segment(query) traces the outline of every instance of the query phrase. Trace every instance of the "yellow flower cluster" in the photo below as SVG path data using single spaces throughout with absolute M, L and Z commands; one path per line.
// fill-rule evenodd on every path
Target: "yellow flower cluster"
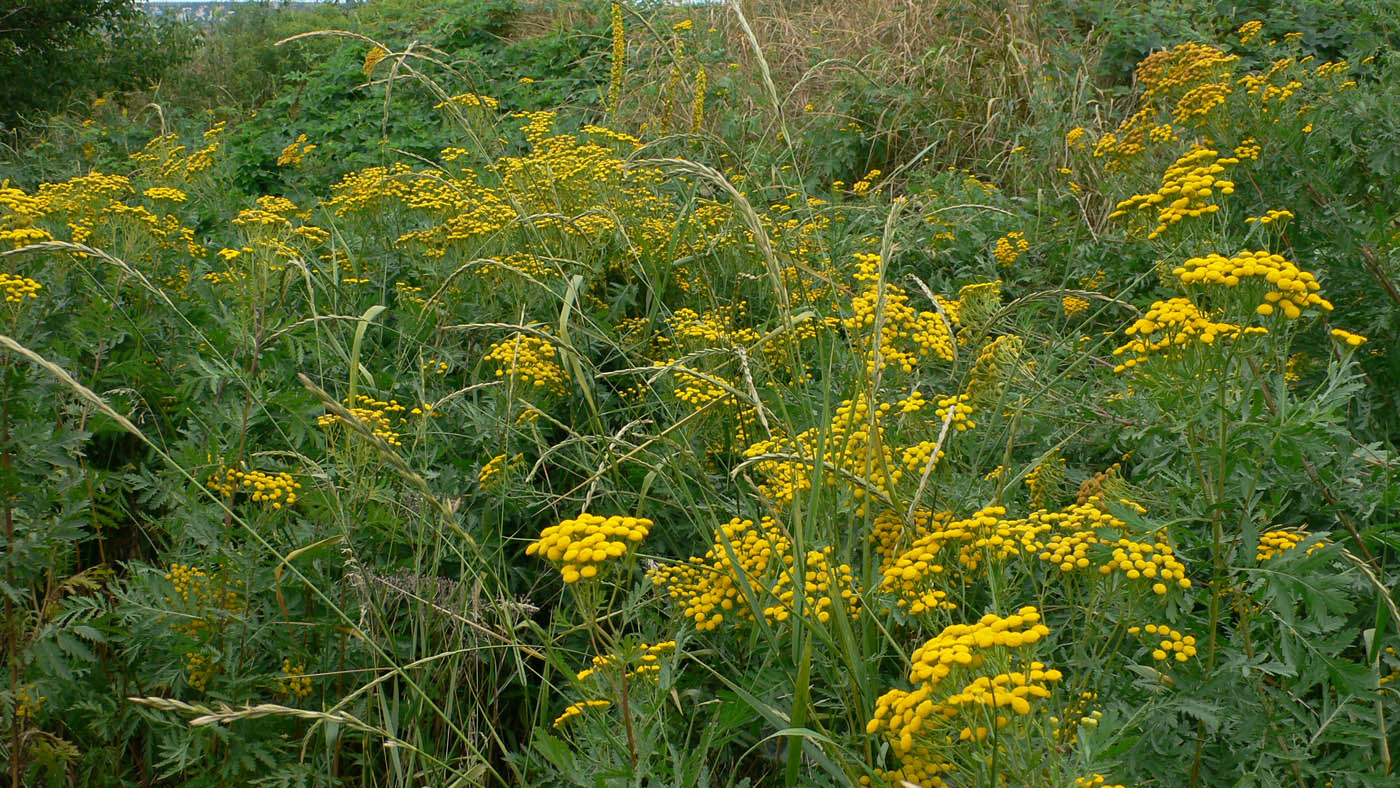
M 540 337 L 517 333 L 492 345 L 483 360 L 496 363 L 495 375 L 499 378 L 509 378 L 518 385 L 533 386 L 542 390 L 563 395 L 569 390 L 569 377 L 565 370 L 555 359 L 555 349 L 552 342 Z
M 893 367 L 910 374 L 922 358 L 932 355 L 947 361 L 952 361 L 950 325 L 935 311 L 918 311 L 909 304 L 910 298 L 902 288 L 888 283 L 881 289 L 877 282 L 880 259 L 878 255 L 859 253 L 855 280 L 869 284 L 865 290 L 853 297 L 851 303 L 852 316 L 844 321 L 844 326 L 858 349 L 866 355 L 867 374 L 873 375 L 877 369 Z M 874 338 L 878 331 L 879 345 L 875 347 Z
M 1290 211 L 1286 210 L 1269 209 L 1264 215 L 1256 217 L 1249 217 L 1245 219 L 1245 223 L 1252 223 L 1257 222 L 1261 225 L 1268 225 L 1272 223 L 1294 218 L 1294 214 Z
M 807 620 L 814 618 L 824 624 L 829 623 L 838 597 L 842 603 L 841 607 L 852 619 L 860 614 L 860 601 L 855 590 L 854 572 L 848 564 L 831 564 L 833 548 L 828 547 L 823 550 L 810 550 L 807 554 L 803 576 L 803 618 Z M 762 608 L 765 618 L 770 621 L 786 622 L 796 610 L 795 571 L 790 569 L 779 575 L 771 590 L 775 602 Z
M 747 444 L 758 436 L 759 419 L 755 407 L 747 402 L 747 398 L 739 395 L 733 383 L 718 375 L 702 375 L 677 367 L 674 372 L 675 385 L 674 392 L 676 398 L 688 404 L 697 412 L 709 407 L 721 414 L 732 430 L 732 437 L 742 444 Z M 674 362 L 656 361 L 655 366 L 668 366 Z
M 289 658 L 284 658 L 280 675 L 277 681 L 278 692 L 294 699 L 300 699 L 309 696 L 312 690 L 311 678 L 305 675 L 305 666 L 301 664 L 293 664 Z
M 995 244 L 994 255 L 999 263 L 1004 266 L 1010 266 L 1024 253 L 1029 250 L 1029 243 L 1022 232 L 1016 231 L 998 238 Z
M 1222 195 L 1233 195 L 1235 183 L 1217 178 L 1229 164 L 1237 164 L 1239 160 L 1231 157 L 1220 158 L 1218 151 L 1198 145 L 1177 159 L 1164 173 L 1160 186 L 1155 192 L 1135 195 L 1118 203 L 1109 218 L 1123 216 L 1134 210 L 1156 211 L 1157 226 L 1147 235 L 1152 240 L 1183 219 L 1211 214 L 1219 210 L 1219 205 L 1209 201 L 1217 191 Z
M 660 670 L 660 661 L 662 657 L 674 651 L 677 644 L 672 640 L 650 645 L 643 643 L 636 648 L 636 664 L 628 664 L 624 677 L 629 679 L 642 676 L 655 677 Z M 592 657 L 591 666 L 577 673 L 576 680 L 582 683 L 603 671 L 611 671 L 623 666 L 624 660 L 615 653 Z
M 260 470 L 245 471 L 231 467 L 226 467 L 209 477 L 207 483 L 211 489 L 230 499 L 238 492 L 250 492 L 254 502 L 271 504 L 273 509 L 279 509 L 294 504 L 297 499 L 297 491 L 303 486 L 287 472 L 268 473 Z
M 611 701 L 607 700 L 587 700 L 572 704 L 565 709 L 562 714 L 554 720 L 553 727 L 557 729 L 569 720 L 580 715 L 585 711 L 591 709 L 603 709 L 612 706 Z
M 945 525 L 953 519 L 952 513 L 946 510 L 933 513 L 923 509 L 916 510 L 913 516 L 912 528 L 906 525 L 903 515 L 893 510 L 887 509 L 880 512 L 873 521 L 869 540 L 881 558 L 881 564 L 879 568 L 882 573 L 887 569 L 890 562 L 912 542 L 928 534 L 931 521 L 940 526 Z
M 1303 87 L 1303 83 L 1296 79 L 1287 79 L 1287 74 L 1297 64 L 1293 58 L 1283 58 L 1272 63 L 1268 71 L 1262 74 L 1248 74 L 1240 78 L 1238 82 L 1246 87 L 1246 93 L 1257 101 L 1265 111 L 1271 104 L 1286 101 L 1298 90 Z M 1283 84 L 1274 84 L 1277 77 Z M 1341 66 L 1345 68 L 1344 61 Z
M 1113 351 L 1114 356 L 1129 356 L 1113 368 L 1115 372 L 1122 372 L 1135 367 L 1155 355 L 1170 358 L 1179 357 L 1189 346 L 1211 345 L 1218 339 L 1269 333 L 1261 327 L 1243 327 L 1233 324 L 1213 321 L 1199 311 L 1189 299 L 1179 297 L 1155 302 L 1147 314 L 1125 329 L 1125 334 L 1134 338 Z
M 1367 337 L 1347 331 L 1343 329 L 1332 329 L 1329 334 L 1335 339 L 1351 347 L 1358 347 L 1368 341 Z
M 17 719 L 26 720 L 32 720 L 42 708 L 44 704 L 48 699 L 38 691 L 33 683 L 20 686 L 16 689 L 14 699 L 15 710 L 14 715 Z
M 903 553 L 882 564 L 881 591 L 894 597 L 898 606 L 914 616 L 929 611 L 955 609 L 945 590 L 973 579 L 986 564 L 1018 558 L 1038 560 L 1068 572 L 1088 570 L 1106 577 L 1118 572 L 1129 580 L 1151 582 L 1154 594 L 1166 594 L 1169 582 L 1183 589 L 1191 585 L 1171 546 L 1160 538 L 1152 544 L 1131 539 L 1125 522 L 1106 511 L 1100 498 L 1091 496 L 1087 502 L 1074 504 L 1059 511 L 1036 510 L 1023 518 L 1006 519 L 1004 506 L 989 506 L 962 520 L 943 519 L 925 528 Z
M 306 134 L 302 133 L 292 142 L 283 148 L 278 157 L 277 166 L 287 166 L 300 167 L 304 162 L 306 156 L 318 147 L 314 144 L 308 143 Z
M 685 616 L 694 620 L 698 631 L 715 630 L 730 614 L 740 619 L 752 619 L 751 607 L 758 607 L 766 620 L 774 624 L 788 621 L 798 605 L 797 588 L 801 587 L 804 616 L 827 622 L 839 607 L 849 618 L 859 616 L 860 603 L 852 567 L 832 562 L 833 549 L 809 550 L 799 573 L 791 543 L 772 518 L 765 517 L 757 525 L 751 520 L 735 518 L 716 529 L 712 546 L 703 557 L 692 557 L 684 564 L 656 567 L 647 573 L 655 586 L 665 588 L 669 596 L 681 606 Z M 746 591 L 757 595 L 757 599 L 748 599 Z
M 1021 716 L 1032 713 L 1031 700 L 1050 698 L 1049 685 L 1062 679 L 1062 673 L 1028 657 L 1019 650 L 1032 645 L 1050 634 L 1035 607 L 1028 606 L 1005 618 L 989 613 L 973 624 L 953 624 L 913 652 L 908 680 L 916 687 L 911 691 L 895 688 L 881 695 L 866 729 L 870 735 L 883 734 L 907 771 L 910 766 L 939 775 L 951 767 L 943 760 L 928 761 L 934 745 L 963 740 L 983 740 L 989 733 L 987 727 L 970 720 L 964 725 L 957 718 L 966 708 L 977 707 L 997 712 L 996 725 L 1003 728 L 1010 720 L 1001 710 Z M 947 695 L 938 686 L 953 675 L 963 687 Z M 988 662 L 1007 668 L 993 676 L 975 673 Z
M 952 610 L 957 606 L 947 599 L 946 589 L 964 572 L 972 572 L 982 565 L 985 552 L 999 559 L 1019 554 L 1018 539 L 1012 528 L 1003 524 L 1004 506 L 989 506 L 964 519 L 954 520 L 949 516 L 930 524 L 903 553 L 888 561 L 883 569 L 880 590 L 897 598 L 897 606 L 914 615 L 935 610 Z
M 863 177 L 851 185 L 851 191 L 858 195 L 863 195 L 867 193 L 874 183 L 876 183 L 883 173 L 878 169 L 872 169 Z
M 857 503 L 856 516 L 864 515 L 869 498 L 888 499 L 912 462 L 922 471 L 936 444 L 925 439 L 903 448 L 887 435 L 887 421 L 898 418 L 905 430 L 914 427 L 904 417 L 920 413 L 930 402 L 917 390 L 903 400 L 872 405 L 866 397 L 840 402 L 827 426 L 810 428 L 795 436 L 779 435 L 753 443 L 744 451 L 745 458 L 754 459 L 764 494 L 776 503 L 789 504 L 800 491 L 811 489 L 817 464 L 823 467 L 821 482 L 828 486 L 844 486 Z M 951 411 L 953 425 L 960 431 L 976 426 L 970 417 L 974 408 L 965 395 L 937 398 L 933 418 L 920 420 L 919 425 L 936 434 Z
M 1236 32 L 1240 37 L 1241 44 L 1248 44 L 1262 31 L 1263 25 L 1262 21 L 1256 20 L 1252 20 L 1246 22 L 1239 27 Z M 1088 787 L 1093 788 L 1093 786 Z
M 448 99 L 435 105 L 435 110 L 451 106 L 463 109 L 483 108 L 494 110 L 499 109 L 499 100 L 493 97 L 474 93 L 465 93 L 452 96 Z
M 1125 536 L 1115 538 L 1100 536 L 1096 531 L 1082 529 L 1084 520 L 1089 527 L 1108 525 L 1122 533 L 1122 523 L 1092 504 L 1072 506 L 1067 518 L 1058 524 L 1069 533 L 1054 533 L 1038 544 L 1040 560 L 1059 567 L 1063 573 L 1095 567 L 1099 575 L 1110 576 L 1116 571 L 1128 579 L 1152 581 L 1151 590 L 1158 595 L 1166 595 L 1170 583 L 1184 589 L 1190 587 L 1191 581 L 1185 577 L 1185 568 L 1175 556 L 1173 548 L 1159 537 L 1157 542 L 1140 542 Z M 1100 554 L 1110 550 L 1111 554 L 1106 559 Z M 1077 523 L 1075 517 L 1083 518 Z
M 747 306 L 743 301 L 730 307 L 707 310 L 701 313 L 687 307 L 680 308 L 666 321 L 668 327 L 677 340 L 683 340 L 697 347 L 719 347 L 734 348 L 745 347 L 755 344 L 761 337 L 755 329 L 735 325 L 745 314 Z
M 197 652 L 190 652 L 185 655 L 184 664 L 187 675 L 187 682 L 192 689 L 198 692 L 203 692 L 218 671 L 218 665 L 207 655 Z
M 1119 124 L 1114 133 L 1107 134 L 1096 143 L 1092 153 L 1095 158 L 1114 156 L 1107 164 L 1107 169 L 1117 169 L 1125 159 L 1144 152 L 1152 144 L 1180 141 L 1177 131 L 1170 123 L 1157 123 L 1158 113 L 1154 107 L 1146 106 Z
M 1307 536 L 1305 532 L 1279 529 L 1275 529 L 1260 534 L 1257 547 L 1256 560 L 1262 562 L 1283 554 L 1297 547 Z M 1307 555 L 1320 548 L 1324 545 L 1320 542 L 1308 548 Z
M 149 199 L 154 200 L 164 200 L 177 203 L 182 203 L 188 200 L 185 192 L 177 188 L 161 186 L 146 188 L 142 193 Z
M 512 456 L 504 453 L 491 457 L 478 472 L 478 481 L 485 490 L 493 487 L 508 473 L 523 463 L 523 453 L 518 453 Z
M 542 531 L 538 540 L 527 547 L 526 554 L 539 556 L 560 565 L 563 581 L 570 584 L 596 576 L 600 565 L 609 559 L 623 556 L 633 544 L 641 542 L 648 534 L 653 524 L 649 519 L 633 517 L 613 516 L 605 517 L 582 512 L 577 518 L 565 520 Z
M 38 282 L 27 277 L 4 273 L 0 273 L 0 289 L 4 290 L 6 303 L 22 304 L 26 298 L 37 298 L 38 291 L 43 288 Z
M 1087 777 L 1077 777 L 1073 788 L 1127 788 L 1120 784 L 1108 784 L 1107 779 L 1104 775 L 1095 773 Z
M 172 584 L 176 593 L 186 602 L 202 599 L 205 595 L 209 582 L 208 575 L 202 570 L 197 567 L 176 563 L 171 565 L 164 578 Z
M 1225 103 L 1232 90 L 1229 82 L 1209 82 L 1192 88 L 1180 98 L 1173 112 L 1173 122 L 1177 124 L 1195 123 L 1200 126 L 1212 110 Z
M 1240 59 L 1235 55 L 1229 55 L 1214 46 L 1192 43 L 1183 43 L 1171 49 L 1154 52 L 1140 62 L 1135 71 L 1136 82 L 1143 90 L 1143 98 L 1148 99 L 1159 96 L 1167 96 L 1186 90 L 1213 76 L 1229 76 L 1223 70 Z
M 1247 137 L 1238 144 L 1232 151 L 1235 158 L 1242 160 L 1246 159 L 1258 161 L 1262 152 L 1262 146 L 1258 143 L 1254 137 Z
M 1141 633 L 1151 636 L 1156 636 L 1161 639 L 1152 653 L 1153 659 L 1162 662 L 1173 658 L 1178 662 L 1185 662 L 1197 653 L 1195 636 L 1184 635 L 1179 631 L 1164 625 L 1148 624 L 1142 627 L 1133 626 L 1128 629 L 1129 635 L 1137 635 Z
M 910 473 L 921 474 L 923 470 L 929 463 L 937 446 L 937 441 L 925 440 L 903 449 L 901 453 L 901 462 Z M 935 464 L 944 457 L 945 453 L 940 448 Z
M 242 589 L 242 581 L 229 582 L 209 574 L 197 567 L 174 562 L 163 577 L 172 584 L 176 597 L 166 597 L 167 603 L 183 608 L 187 615 L 171 628 L 190 637 L 204 638 L 217 632 L 228 614 L 239 614 L 247 608 Z
M 986 659 L 978 652 L 998 646 L 1014 648 L 1033 644 L 1050 633 L 1049 628 L 1040 622 L 1040 614 L 1034 606 L 1028 606 L 1005 618 L 989 613 L 973 624 L 955 624 L 944 628 L 939 635 L 918 647 L 911 656 L 910 682 L 918 684 L 937 684 L 952 673 L 955 666 L 965 666 L 975 669 L 982 666 Z
M 752 615 L 744 598 L 744 586 L 755 591 L 768 586 L 780 566 L 792 564 L 791 544 L 771 518 L 765 517 L 757 527 L 753 521 L 737 517 L 715 529 L 713 544 L 703 557 L 692 556 L 683 564 L 656 567 L 647 573 L 655 586 L 665 588 L 670 598 L 681 606 L 683 614 L 694 621 L 697 631 L 713 631 L 724 621 L 727 613 L 748 619 Z
M 366 395 L 358 394 L 353 405 L 348 398 L 345 402 L 351 415 L 370 429 L 373 434 L 392 446 L 399 447 L 403 445 L 398 431 L 403 419 L 403 414 L 407 409 L 394 399 L 379 400 Z M 323 428 L 327 428 L 337 423 L 338 419 L 336 415 L 328 413 L 318 417 L 317 425 Z
M 1172 271 L 1184 284 L 1221 284 L 1231 287 L 1239 286 L 1251 279 L 1266 281 L 1271 287 L 1262 293 L 1263 300 L 1256 308 L 1258 314 L 1267 316 L 1275 312 L 1275 305 L 1290 319 L 1299 318 L 1302 309 L 1315 306 L 1325 311 L 1332 311 L 1332 304 L 1318 294 L 1320 286 L 1313 274 L 1303 271 L 1280 255 L 1261 250 L 1241 252 L 1230 259 L 1218 254 L 1191 258 Z
M 226 128 L 226 122 L 220 121 L 204 132 L 205 146 L 187 154 L 187 147 L 179 144 L 177 135 L 169 134 L 152 138 L 142 150 L 130 155 L 130 160 L 142 166 L 138 173 L 164 179 L 187 178 L 210 169 L 214 162 L 214 155 L 222 145 L 218 140 Z

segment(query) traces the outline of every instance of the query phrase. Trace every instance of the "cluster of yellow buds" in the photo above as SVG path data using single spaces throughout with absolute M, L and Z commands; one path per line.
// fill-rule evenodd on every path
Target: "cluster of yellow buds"
M 1173 658 L 1178 662 L 1185 662 L 1197 653 L 1195 636 L 1184 635 L 1179 631 L 1164 625 L 1148 624 L 1141 627 L 1133 626 L 1128 629 L 1129 635 L 1137 635 L 1141 633 L 1161 638 L 1158 647 L 1151 652 L 1155 661 L 1163 662 Z
M 1233 150 L 1234 157 L 1241 160 L 1247 159 L 1256 160 L 1260 158 L 1262 151 L 1262 147 L 1254 137 L 1245 137 Z
M 1195 146 L 1180 157 L 1164 172 L 1161 184 L 1155 192 L 1135 195 L 1118 203 L 1109 218 L 1123 216 L 1134 210 L 1156 211 L 1157 226 L 1146 236 L 1152 240 L 1183 219 L 1202 216 L 1218 211 L 1220 206 L 1211 201 L 1214 194 L 1233 195 L 1235 184 L 1231 181 L 1218 178 L 1225 170 L 1226 165 L 1237 164 L 1239 160 L 1233 157 L 1221 158 L 1218 151 L 1200 146 Z
M 301 133 L 297 139 L 285 146 L 279 155 L 276 166 L 289 166 L 298 167 L 302 165 L 306 156 L 319 146 L 307 142 L 307 134 Z
M 208 584 L 209 580 L 207 573 L 197 567 L 176 563 L 171 565 L 169 570 L 163 577 L 172 584 L 175 591 L 184 601 L 188 602 L 195 598 L 202 597 L 204 587 Z
M 447 100 L 436 104 L 433 108 L 438 109 L 453 106 L 464 109 L 484 108 L 494 110 L 499 108 L 499 100 L 493 97 L 474 93 L 463 93 L 451 97 Z
M 6 303 L 23 303 L 26 298 L 37 298 L 37 293 L 43 287 L 38 282 L 30 278 L 6 273 L 0 273 L 0 289 L 4 290 Z
M 1031 505 L 1038 509 L 1045 509 L 1055 501 L 1063 491 L 1066 480 L 1064 471 L 1066 462 L 1057 448 L 1047 453 L 1041 461 L 1036 464 L 1026 476 L 1025 481 L 1030 494 Z
M 1003 236 L 997 239 L 994 249 L 994 255 L 999 263 L 1004 266 L 1011 266 L 1021 255 L 1029 250 L 1029 243 L 1022 232 L 1016 231 Z
M 877 182 L 882 175 L 882 171 L 878 169 L 873 169 L 862 178 L 851 185 L 851 191 L 858 195 L 863 195 L 869 191 L 873 184 Z
M 611 701 L 607 700 L 587 700 L 572 704 L 565 709 L 562 714 L 554 720 L 553 727 L 557 729 L 569 720 L 580 715 L 585 711 L 591 709 L 603 709 L 612 706 Z
M 207 483 L 209 487 L 227 498 L 232 498 L 237 492 L 249 492 L 254 502 L 271 504 L 273 509 L 279 509 L 294 504 L 298 497 L 296 491 L 301 489 L 302 485 L 286 472 L 270 473 L 258 470 L 246 471 L 230 467 L 226 467 L 209 477 Z
M 184 203 L 187 199 L 187 195 L 179 189 L 171 187 L 161 186 L 151 187 L 143 191 L 143 195 L 154 201 L 164 200 L 177 203 Z
M 622 675 L 628 679 L 644 676 L 655 677 L 660 670 L 660 661 L 662 657 L 674 651 L 676 647 L 676 641 L 665 641 L 652 645 L 642 643 L 636 649 L 636 664 L 627 664 L 628 670 Z M 615 653 L 592 657 L 591 667 L 578 672 L 576 678 L 578 682 L 583 682 L 602 672 L 623 666 L 624 660 Z
M 189 686 L 197 692 L 203 692 L 218 670 L 218 665 L 208 656 L 199 652 L 190 652 L 185 655 L 184 664 Z
M 210 575 L 198 567 L 173 562 L 163 578 L 172 583 L 174 592 L 182 602 L 193 605 L 199 610 L 214 608 L 234 613 L 245 610 L 245 602 L 241 593 L 242 581 L 229 582 Z M 195 619 L 183 628 L 194 634 L 208 626 L 204 619 Z M 167 602 L 175 602 L 167 597 Z
M 879 254 L 856 254 L 858 263 L 855 279 L 867 286 L 850 300 L 852 316 L 843 322 L 858 349 L 867 354 L 867 374 L 874 374 L 877 368 L 893 367 L 911 373 L 922 358 L 932 355 L 947 361 L 952 360 L 950 326 L 936 311 L 917 311 L 910 303 L 910 297 L 902 288 L 891 284 L 880 287 L 878 282 Z M 873 340 L 878 332 L 879 345 L 875 348 Z
M 363 63 L 363 72 L 366 78 L 369 77 L 376 66 L 385 59 L 389 53 L 384 49 L 376 45 L 367 51 Z
M 1295 218 L 1295 215 L 1289 210 L 1270 209 L 1263 215 L 1256 217 L 1249 217 L 1245 219 L 1245 223 L 1252 223 L 1256 222 L 1262 225 L 1269 225 L 1269 224 Z
M 1146 315 L 1125 329 L 1125 333 L 1134 339 L 1112 351 L 1115 356 L 1130 354 L 1123 362 L 1115 366 L 1114 372 L 1122 372 L 1136 366 L 1154 355 L 1174 355 L 1194 344 L 1212 345 L 1219 338 L 1231 338 L 1268 333 L 1267 329 L 1260 327 L 1246 327 L 1212 320 L 1200 312 L 1189 299 L 1179 297 L 1154 303 Z M 1291 301 L 1288 305 L 1296 310 Z
M 1095 773 L 1087 777 L 1077 777 L 1073 788 L 1127 788 L 1120 784 L 1108 784 L 1107 779 L 1104 775 Z
M 1368 341 L 1367 337 L 1347 331 L 1343 329 L 1332 329 L 1329 333 L 1334 339 L 1345 344 L 1350 347 L 1358 347 Z
M 284 658 L 280 675 L 277 681 L 278 691 L 282 694 L 297 699 L 306 697 L 312 693 L 312 683 L 310 677 L 306 676 L 305 666 L 301 664 L 293 664 L 289 658 Z
M 519 384 L 528 385 L 559 394 L 567 393 L 569 385 L 569 378 L 565 370 L 555 359 L 555 349 L 551 342 L 543 338 L 518 333 L 492 345 L 483 359 L 496 364 L 495 375 L 499 378 L 510 378 Z
M 1024 347 L 1024 339 L 1016 335 L 1001 335 L 989 342 L 979 353 L 973 365 L 967 390 L 967 400 L 982 406 L 994 404 L 1002 397 L 1006 387 L 1021 367 L 1020 361 Z
M 523 462 L 523 452 L 512 455 L 504 453 L 494 456 L 487 461 L 478 472 L 478 481 L 483 489 L 489 489 L 501 481 L 503 475 L 520 466 Z
M 440 375 L 445 375 L 450 367 L 447 362 L 436 359 L 430 359 L 422 365 L 422 370 L 426 373 L 430 373 Z
M 824 624 L 829 623 L 838 598 L 847 615 L 853 618 L 860 614 L 860 602 L 855 590 L 854 572 L 848 564 L 833 564 L 831 560 L 832 548 L 821 550 L 810 550 L 807 554 L 803 579 L 803 618 L 814 618 Z M 770 592 L 775 598 L 773 604 L 764 607 L 763 612 L 766 620 L 780 622 L 788 621 L 795 610 L 796 583 L 794 567 L 789 567 L 778 576 Z
M 1229 55 L 1217 47 L 1193 43 L 1183 43 L 1169 50 L 1161 50 L 1154 52 L 1140 62 L 1135 71 L 1136 82 L 1144 88 L 1143 97 L 1148 98 L 1163 95 L 1170 95 L 1189 88 L 1217 74 L 1229 76 L 1221 70 L 1239 60 L 1238 55 Z
M 17 719 L 26 720 L 32 720 L 42 708 L 47 698 L 38 691 L 33 683 L 29 683 L 18 688 L 15 693 L 15 707 L 14 714 Z
M 1283 554 L 1297 547 L 1307 536 L 1305 532 L 1276 529 L 1259 534 L 1256 560 L 1262 562 Z M 1307 555 L 1320 548 L 1324 545 L 1320 542 L 1308 548 Z
M 920 525 L 920 532 L 904 552 L 886 561 L 879 590 L 897 597 L 897 606 L 914 615 L 936 610 L 953 610 L 956 606 L 947 599 L 946 579 L 964 570 L 972 571 L 981 565 L 983 547 L 1000 558 L 1018 552 L 1017 541 L 1010 531 L 1001 532 L 1005 507 L 990 506 L 980 509 L 968 518 L 953 520 L 951 516 L 938 516 L 927 526 Z
M 928 533 L 930 524 L 945 525 L 954 518 L 950 511 L 931 512 L 925 509 L 918 509 L 913 513 L 912 522 L 906 525 L 904 515 L 894 510 L 886 509 L 877 514 L 873 522 L 868 539 L 881 558 L 880 572 L 884 572 L 892 560 L 900 553 L 901 549 Z
M 1190 258 L 1172 272 L 1185 284 L 1222 284 L 1229 287 L 1239 286 L 1251 279 L 1267 282 L 1271 287 L 1263 293 L 1263 301 L 1255 308 L 1258 313 L 1265 316 L 1273 314 L 1276 304 L 1290 320 L 1299 317 L 1302 309 L 1315 306 L 1330 312 L 1333 305 L 1319 295 L 1320 285 L 1312 273 L 1304 271 L 1280 255 L 1260 250 L 1241 252 L 1230 259 L 1218 254 Z
M 402 415 L 407 409 L 394 399 L 380 400 L 359 393 L 352 402 L 348 398 L 345 402 L 351 415 L 370 429 L 373 434 L 392 446 L 402 446 L 401 436 L 397 431 L 397 423 L 403 419 Z M 318 417 L 317 425 L 323 428 L 329 428 L 338 422 L 338 417 L 331 412 Z
M 744 590 L 757 594 L 772 582 L 771 578 L 792 563 L 791 544 L 771 518 L 765 517 L 757 525 L 752 520 L 736 518 L 715 529 L 713 544 L 703 557 L 692 556 L 685 564 L 659 566 L 650 570 L 648 576 L 655 586 L 664 588 L 699 631 L 714 631 L 730 615 L 745 618 L 751 617 Z
M 1213 109 L 1223 104 L 1232 91 L 1229 82 L 1212 82 L 1195 86 L 1179 99 L 1173 114 L 1173 121 L 1179 125 L 1192 121 L 1200 124 Z
M 956 719 L 966 707 L 984 707 L 1022 715 L 1031 714 L 1031 699 L 1045 699 L 1051 695 L 1048 685 L 1062 679 L 1062 673 L 1037 661 L 1026 660 L 1018 651 L 1048 636 L 1050 631 L 1041 621 L 1037 608 L 1028 605 L 1008 617 L 988 614 L 972 624 L 953 624 L 913 652 L 908 679 L 916 688 L 911 691 L 894 688 L 880 697 L 866 730 L 870 735 L 883 732 L 900 758 L 916 752 L 916 746 L 943 732 L 939 739 L 951 740 L 955 732 L 958 740 L 983 740 L 989 733 L 985 726 L 973 724 L 958 726 Z M 991 660 L 1014 667 L 1011 662 L 1024 661 L 1024 670 L 1005 670 L 994 675 L 976 675 L 972 673 Z M 943 695 L 939 685 L 955 673 L 970 678 L 959 691 Z M 999 713 L 994 723 L 1000 728 L 1008 724 L 1010 719 Z
M 642 541 L 648 534 L 653 524 L 650 519 L 618 516 L 603 517 L 582 512 L 577 518 L 565 520 L 543 530 L 538 540 L 527 547 L 526 555 L 538 555 L 560 565 L 564 583 L 571 583 L 596 576 L 599 566 L 609 559 L 623 556 L 633 545 Z

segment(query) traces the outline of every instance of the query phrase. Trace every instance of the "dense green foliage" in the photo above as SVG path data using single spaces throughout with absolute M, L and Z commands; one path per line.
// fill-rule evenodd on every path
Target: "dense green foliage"
M 927 785 L 1056 788 L 1394 785 L 1400 713 L 1400 451 L 1400 193 L 1400 65 L 1385 4 L 1162 2 L 859 3 L 859 28 L 833 22 L 851 9 L 795 2 L 754 9 L 500 0 L 380 1 L 350 8 L 239 6 L 177 57 L 154 42 L 129 46 L 123 81 L 75 81 L 82 106 L 41 117 L 0 161 L 0 753 L 12 786 Z
M 109 90 L 128 90 L 149 84 L 185 58 L 196 43 L 192 31 L 180 25 L 156 23 L 138 10 L 135 0 L 13 0 L 0 9 L 0 132 L 23 127 L 23 120 L 64 108 L 70 101 L 88 99 Z

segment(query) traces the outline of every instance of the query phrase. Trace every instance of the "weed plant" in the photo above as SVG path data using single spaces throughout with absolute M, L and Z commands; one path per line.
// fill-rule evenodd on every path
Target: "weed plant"
M 270 17 L 304 75 L 232 112 L 205 105 L 130 151 L 118 96 L 91 123 L 55 118 L 53 132 L 83 144 L 60 162 L 50 142 L 8 159 L 17 179 L 0 187 L 0 503 L 4 660 L 1 745 L 11 785 L 333 786 L 508 785 L 1386 786 L 1397 779 L 1396 428 L 1397 203 L 1391 189 L 1398 62 L 1390 49 L 1340 60 L 1365 42 L 1345 27 L 1307 35 L 1249 18 L 1141 51 L 1127 91 L 1103 76 L 1112 54 L 1095 27 L 1079 60 L 1047 33 L 1073 16 L 1020 16 L 979 5 L 943 50 L 927 48 L 949 19 L 926 7 L 903 29 L 886 6 L 852 41 L 886 48 L 887 62 L 811 63 L 792 41 L 831 12 L 803 5 L 760 20 L 741 7 L 672 10 L 601 3 L 547 14 L 506 4 L 463 4 L 434 26 L 389 2 L 349 30 Z M 535 77 L 519 72 L 576 46 L 579 58 Z M 930 80 L 945 91 L 911 99 Z

